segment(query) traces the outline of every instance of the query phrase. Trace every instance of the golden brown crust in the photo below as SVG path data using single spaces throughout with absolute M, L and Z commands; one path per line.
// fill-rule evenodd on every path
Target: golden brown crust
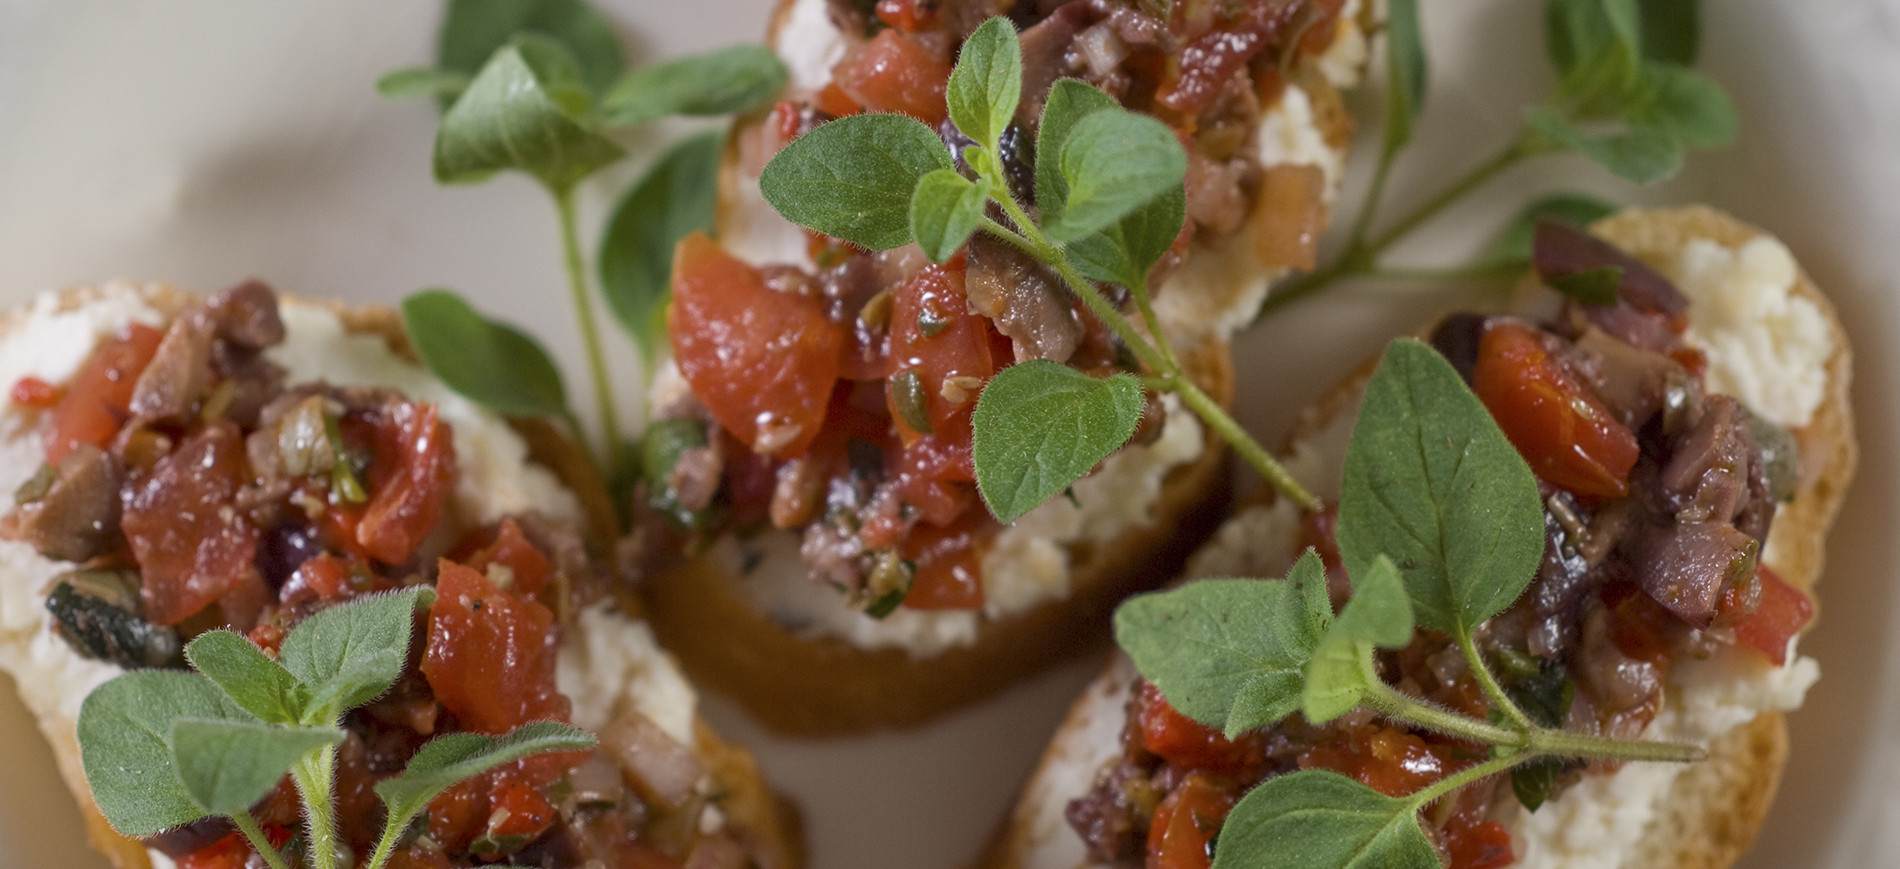
M 644 589 L 651 620 L 661 644 L 676 653 L 695 682 L 738 697 L 763 724 L 788 733 L 825 734 L 913 724 L 989 695 L 1017 679 L 1078 654 L 1103 648 L 1108 615 L 1121 598 L 1171 577 L 1194 546 L 1216 526 L 1226 501 L 1227 461 L 1210 432 L 1208 447 L 1195 462 L 1175 469 L 1166 480 L 1149 526 L 1087 551 L 1073 551 L 1072 592 L 1068 597 L 984 625 L 978 643 L 923 660 L 897 649 L 864 650 L 838 638 L 803 639 L 783 629 L 738 593 L 731 582 L 704 558 L 650 579 Z M 1204 347 L 1187 362 L 1209 393 L 1224 401 L 1232 394 L 1231 359 L 1225 347 Z
M 1709 760 L 1685 768 L 1658 803 L 1658 813 L 1646 828 L 1631 869 L 1718 869 L 1732 865 L 1750 846 L 1768 813 L 1789 751 L 1784 715 L 1771 711 L 1711 742 Z M 1848 398 L 1852 354 L 1844 331 L 1828 301 L 1804 271 L 1798 272 L 1795 293 L 1818 304 L 1836 345 L 1827 363 L 1829 391 L 1810 424 L 1795 434 L 1801 445 L 1801 474 L 1795 498 L 1776 513 L 1769 562 L 1783 578 L 1812 594 L 1824 562 L 1825 538 L 1852 477 L 1858 455 Z M 1705 239 L 1735 248 L 1764 233 L 1713 209 L 1698 206 L 1663 210 L 1626 210 L 1594 225 L 1592 231 L 1671 276 L 1678 253 L 1693 239 Z M 1026 798 L 1015 806 L 980 865 L 989 869 L 1072 869 L 1027 862 L 1039 834 L 1037 806 Z M 1076 754 L 1087 725 L 1088 701 L 1100 685 L 1113 680 L 1118 664 L 1112 662 L 1066 717 L 1025 787 L 1025 795 L 1036 793 L 1055 765 Z M 1290 443 L 1320 431 L 1339 414 L 1352 411 L 1375 362 L 1366 363 L 1303 415 Z
M 803 840 L 796 811 L 769 790 L 751 753 L 721 741 L 702 720 L 695 720 L 695 740 L 717 786 L 726 797 L 721 806 L 730 828 L 764 869 L 796 869 L 803 865 Z M 82 769 L 74 721 L 61 709 L 50 691 L 21 692 L 53 752 L 61 774 L 78 803 L 85 819 L 90 844 L 121 869 L 149 869 L 151 863 L 143 844 L 116 833 L 98 812 Z M 528 442 L 530 460 L 550 469 L 580 498 L 593 540 L 610 541 L 617 537 L 617 521 L 606 489 L 579 447 L 544 419 L 509 419 L 510 423 Z M 318 306 L 333 313 L 350 333 L 380 335 L 399 356 L 415 360 L 396 310 L 378 305 L 349 306 L 338 302 L 297 298 L 298 303 Z M 162 283 L 138 286 L 140 297 L 161 315 L 170 318 L 197 301 L 197 297 Z M 56 304 L 61 311 L 99 302 L 106 294 L 101 287 L 83 286 L 62 291 Z M 0 316 L 0 337 L 9 333 L 25 316 L 17 310 Z M 629 594 L 619 603 L 633 617 L 639 617 L 639 602 Z

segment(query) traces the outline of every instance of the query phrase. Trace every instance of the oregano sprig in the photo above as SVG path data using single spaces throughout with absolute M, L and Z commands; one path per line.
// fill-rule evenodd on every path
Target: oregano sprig
M 1426 92 L 1427 64 L 1415 0 L 1395 0 L 1388 5 L 1385 45 L 1388 78 L 1385 133 L 1372 180 L 1340 254 L 1327 264 L 1276 289 L 1262 308 L 1262 316 L 1318 292 L 1344 276 L 1402 279 L 1502 277 L 1520 272 L 1516 265 L 1488 257 L 1464 269 L 1426 270 L 1390 266 L 1380 259 L 1387 250 L 1464 197 L 1512 167 L 1538 156 L 1575 152 L 1625 180 L 1645 185 L 1665 180 L 1679 172 L 1688 151 L 1721 147 L 1734 140 L 1739 124 L 1733 103 L 1718 82 L 1693 70 L 1700 18 L 1694 0 L 1546 0 L 1546 48 L 1559 82 L 1548 98 L 1524 109 L 1520 129 L 1492 155 L 1375 234 L 1372 230 L 1391 169 L 1411 138 Z M 1527 222 L 1520 218 L 1504 231 L 1514 237 Z
M 317 869 L 336 869 L 341 852 L 333 794 L 336 748 L 344 739 L 343 714 L 387 691 L 400 676 L 408 657 L 415 612 L 433 600 L 434 590 L 418 585 L 401 591 L 360 597 L 313 614 L 289 632 L 275 660 L 241 635 L 220 629 L 201 634 L 185 648 L 194 671 L 138 670 L 122 674 L 90 693 L 82 703 L 77 726 L 82 764 L 101 812 L 116 831 L 140 838 L 211 816 L 228 817 L 273 869 L 287 869 L 287 860 L 271 844 L 249 810 L 289 774 L 303 803 L 309 864 Z M 404 770 L 376 787 L 390 811 L 377 849 L 365 868 L 382 869 L 409 823 L 434 795 L 453 783 L 529 754 L 590 748 L 594 737 L 557 722 L 534 722 L 501 737 L 451 733 L 426 743 Z
M 1475 637 L 1476 627 L 1513 603 L 1535 574 L 1545 543 L 1541 507 L 1532 472 L 1448 362 L 1416 339 L 1395 340 L 1368 382 L 1346 457 L 1337 539 L 1353 592 L 1336 616 L 1327 595 L 1324 569 L 1310 550 L 1279 580 L 1211 579 L 1128 600 L 1116 611 L 1116 640 L 1175 709 L 1230 736 L 1278 722 L 1296 711 L 1320 725 L 1362 706 L 1392 720 L 1489 748 L 1488 758 L 1403 797 L 1386 796 L 1334 772 L 1306 771 L 1270 779 L 1237 802 L 1220 834 L 1214 867 L 1437 866 L 1436 856 L 1418 821 L 1418 811 L 1449 792 L 1484 777 L 1527 769 L 1524 784 L 1539 801 L 1538 780 L 1573 760 L 1692 761 L 1705 756 L 1696 746 L 1614 739 L 1562 730 L 1549 699 L 1532 706 L 1530 715 L 1501 687 Z M 1494 710 L 1492 718 L 1474 718 L 1406 694 L 1380 677 L 1377 651 L 1409 645 L 1416 627 L 1431 628 L 1451 636 Z

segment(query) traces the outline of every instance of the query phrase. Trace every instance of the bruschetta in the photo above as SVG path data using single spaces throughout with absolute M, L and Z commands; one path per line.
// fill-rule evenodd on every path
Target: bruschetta
M 689 240 L 676 258 L 673 354 L 649 396 L 662 446 L 649 437 L 648 498 L 703 555 L 657 576 L 645 588 L 656 631 L 700 682 L 735 695 L 765 724 L 785 732 L 828 733 L 916 723 L 979 698 L 1100 640 L 1114 601 L 1171 573 L 1225 505 L 1225 450 L 1174 397 L 1152 398 L 1135 440 L 1061 497 L 1005 527 L 978 501 L 970 457 L 970 415 L 988 375 L 1015 362 L 1046 358 L 1088 371 L 1129 370 L 1129 356 L 1044 265 L 981 233 L 945 265 L 933 265 L 915 245 L 875 254 L 806 232 L 778 216 L 759 193 L 760 167 L 786 143 L 840 114 L 902 112 L 935 127 L 954 151 L 964 139 L 946 119 L 944 84 L 963 38 L 991 15 L 1014 14 L 1024 58 L 1022 104 L 999 149 L 1009 174 L 1033 179 L 1029 146 L 1044 98 L 1057 78 L 1081 78 L 1134 108 L 1167 119 L 1188 147 L 1186 230 L 1151 276 L 1158 321 L 1204 391 L 1226 401 L 1233 381 L 1227 338 L 1251 319 L 1273 278 L 1311 262 L 1338 180 L 1351 125 L 1337 90 L 1358 80 L 1365 58 L 1370 4 L 1339 2 L 1177 4 L 1167 13 L 1144 4 L 945 2 L 847 3 L 836 0 L 787 0 L 774 18 L 769 40 L 791 71 L 789 99 L 735 131 L 722 180 L 718 242 Z M 777 407 L 815 394 L 817 415 Z
M 572 444 L 545 423 L 504 420 L 452 392 L 414 360 L 393 311 L 287 299 L 252 281 L 205 300 L 162 285 L 103 284 L 44 294 L 0 320 L 0 375 L 9 390 L 0 418 L 5 500 L 0 543 L 0 665 L 12 675 L 87 817 L 94 845 L 119 865 L 241 865 L 248 846 L 223 818 L 202 821 L 136 841 L 117 834 L 94 807 L 74 726 L 87 693 L 128 668 L 183 667 L 182 644 L 209 628 L 234 628 L 269 653 L 303 617 L 360 594 L 428 582 L 443 590 L 419 624 L 407 670 L 389 693 L 347 716 L 337 765 L 340 830 L 351 852 L 366 855 L 382 820 L 370 784 L 397 771 L 428 736 L 452 731 L 503 732 L 530 720 L 561 719 L 598 734 L 598 750 L 520 760 L 459 784 L 437 798 L 399 852 L 409 865 L 452 866 L 503 860 L 540 865 L 624 864 L 626 854 L 646 857 L 638 866 L 798 866 L 802 858 L 796 822 L 765 787 L 749 754 L 724 743 L 697 718 L 695 692 L 654 639 L 611 553 L 617 529 L 604 491 Z M 300 827 L 295 798 L 283 787 L 253 810 L 264 829 Z M 222 852 L 239 862 L 203 862 Z
M 1620 212 L 1590 230 L 1540 230 L 1539 266 L 1546 279 L 1612 265 L 1625 275 L 1614 304 L 1567 303 L 1554 320 L 1455 314 L 1431 329 L 1431 343 L 1459 369 L 1536 472 L 1546 507 L 1545 557 L 1525 595 L 1478 633 L 1488 654 L 1538 665 L 1562 675 L 1568 727 L 1596 733 L 1707 745 L 1706 762 L 1571 766 L 1542 805 L 1527 810 L 1507 780 L 1483 779 L 1423 815 L 1441 862 L 1449 866 L 1721 867 L 1746 850 L 1768 809 L 1788 748 L 1783 713 L 1799 705 L 1819 669 L 1796 645 L 1811 620 L 1825 537 L 1857 462 L 1848 395 L 1851 349 L 1827 301 L 1776 239 L 1708 208 Z M 1174 712 L 1119 654 L 1073 707 L 1020 796 L 984 865 L 1019 869 L 1125 866 L 1206 867 L 1221 808 L 1262 780 L 1300 769 L 1331 768 L 1388 794 L 1410 793 L 1462 762 L 1442 741 L 1376 716 L 1353 714 L 1316 729 L 1297 716 L 1232 741 Z M 1242 510 L 1192 562 L 1188 576 L 1280 576 L 1306 545 L 1326 553 L 1330 519 L 1271 501 Z M 1303 420 L 1286 453 L 1290 469 L 1327 498 L 1336 498 L 1364 376 L 1348 381 Z M 1383 676 L 1450 708 L 1471 704 L 1469 671 L 1433 649 L 1446 641 L 1423 632 L 1388 662 Z M 1569 412 L 1597 421 L 1555 441 L 1499 384 L 1528 378 L 1553 389 Z M 1154 819 L 1192 782 L 1212 795 L 1206 824 L 1160 824 Z M 1271 865 L 1270 855 L 1253 855 L 1243 865 Z

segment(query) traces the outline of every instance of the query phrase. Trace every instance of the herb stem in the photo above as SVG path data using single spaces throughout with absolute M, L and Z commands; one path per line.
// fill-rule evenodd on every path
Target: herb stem
M 1372 268 L 1359 274 L 1360 277 L 1383 280 L 1410 281 L 1488 280 L 1514 276 L 1523 271 L 1522 263 L 1480 264 L 1463 267 L 1443 268 L 1390 268 L 1382 267 Z
M 1476 646 L 1470 630 L 1462 629 L 1457 632 L 1457 641 L 1480 687 L 1498 710 L 1520 729 L 1527 731 L 1534 730 L 1536 726 L 1503 689 L 1485 662 Z
M 1054 268 L 1070 289 L 1098 319 L 1126 343 L 1139 360 L 1150 369 L 1161 374 L 1185 405 L 1226 441 L 1275 488 L 1307 510 L 1318 512 L 1324 504 L 1303 486 L 1220 405 L 1189 378 L 1171 356 L 1162 356 L 1070 261 L 1064 252 L 1041 235 L 1040 231 L 1013 202 L 1006 198 L 998 200 L 1022 230 L 1016 231 L 986 216 L 981 226 Z M 1157 332 L 1153 339 L 1165 345 L 1165 338 Z
M 1382 149 L 1369 187 L 1361 208 L 1347 237 L 1346 250 L 1363 250 L 1365 238 L 1370 229 L 1370 225 L 1378 204 L 1382 198 L 1397 151 L 1389 146 Z
M 1362 657 L 1362 668 L 1366 685 L 1362 698 L 1363 703 L 1386 717 L 1463 739 L 1485 744 L 1517 748 L 1526 745 L 1527 735 L 1522 731 L 1502 727 L 1437 707 L 1398 691 L 1379 678 L 1369 652 Z
M 609 382 L 605 358 L 587 285 L 577 229 L 576 209 L 572 187 L 554 191 L 559 218 L 564 264 L 587 358 L 600 419 L 602 441 L 600 445 L 609 462 L 613 461 L 618 452 L 619 430 L 618 415 Z
M 1598 760 L 1679 762 L 1696 762 L 1707 759 L 1707 751 L 1704 747 L 1688 744 L 1638 740 L 1620 740 L 1563 730 L 1539 728 L 1530 732 L 1526 746 L 1528 751 L 1539 754 Z
M 369 861 L 365 865 L 365 869 L 383 869 L 392 855 L 395 846 L 413 818 L 414 814 L 406 814 L 399 817 L 392 815 L 386 818 L 384 829 Z
M 230 819 L 251 844 L 253 849 L 262 857 L 271 869 L 290 869 L 283 857 L 270 842 L 254 816 L 248 811 L 242 811 L 230 816 Z
M 1417 811 L 1435 800 L 1468 784 L 1506 771 L 1530 759 L 1532 755 L 1528 751 L 1508 753 L 1450 775 L 1421 789 L 1407 798 L 1411 811 Z
M 325 748 L 301 759 L 291 770 L 292 779 L 305 805 L 309 839 L 309 850 L 312 869 L 337 869 L 339 848 L 343 847 L 337 835 L 332 791 L 336 748 Z

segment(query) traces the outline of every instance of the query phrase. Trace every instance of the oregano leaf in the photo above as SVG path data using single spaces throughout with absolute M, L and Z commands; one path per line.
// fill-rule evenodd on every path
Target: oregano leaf
M 419 586 L 398 591 L 367 595 L 316 612 L 293 628 L 282 644 L 279 659 L 285 669 L 311 689 L 311 711 L 304 723 L 330 723 L 335 717 L 384 693 L 400 675 L 408 657 L 415 611 L 433 601 L 434 590 Z
M 523 38 L 500 49 L 445 114 L 435 139 L 434 170 L 438 182 L 453 184 L 481 181 L 498 171 L 513 170 L 529 173 L 556 193 L 567 191 L 580 179 L 624 156 L 621 146 L 592 130 L 584 120 L 587 96 L 574 75 L 571 58 L 563 61 L 563 50 L 551 42 Z
M 1648 98 L 1629 112 L 1627 117 L 1632 124 L 1656 130 L 1689 148 L 1716 148 L 1732 143 L 1739 130 L 1739 117 L 1725 90 L 1713 79 L 1689 69 L 1665 64 L 1652 63 L 1643 68 L 1648 84 Z
M 1173 708 L 1203 724 L 1223 729 L 1230 738 L 1254 728 L 1276 723 L 1300 708 L 1307 663 L 1332 614 L 1316 624 L 1307 605 L 1307 593 L 1316 586 L 1324 593 L 1325 571 L 1310 549 L 1282 580 L 1203 579 L 1173 590 L 1134 597 L 1119 606 L 1114 619 L 1116 642 L 1127 652 L 1144 678 L 1156 685 Z
M 964 135 L 993 150 L 1017 109 L 1021 93 L 1023 61 L 1016 29 L 1006 17 L 992 17 L 979 26 L 964 42 L 947 85 L 947 103 L 950 118 Z
M 1418 114 L 1422 109 L 1426 92 L 1427 68 L 1425 50 L 1419 24 L 1416 0 L 1388 0 L 1385 31 L 1388 93 L 1388 107 L 1383 147 L 1387 156 L 1394 154 L 1410 141 Z
M 921 177 L 935 170 L 955 170 L 947 148 L 935 132 L 915 119 L 893 114 L 861 114 L 826 122 L 789 143 L 764 167 L 759 181 L 762 194 L 782 216 L 801 226 L 878 251 L 898 247 L 912 241 L 909 219 L 911 195 Z
M 1633 0 L 1550 0 L 1546 10 L 1547 42 L 1553 64 L 1560 74 L 1559 94 L 1586 117 L 1620 114 L 1620 109 L 1640 97 L 1643 81 L 1641 74 L 1642 59 L 1640 18 Z
M 427 97 L 437 98 L 451 102 L 465 90 L 472 78 L 466 73 L 427 67 L 410 67 L 392 71 L 380 77 L 375 86 L 379 96 L 394 100 Z
M 773 51 L 760 45 L 741 45 L 683 57 L 632 71 L 619 80 L 602 100 L 600 112 L 604 122 L 616 126 L 635 125 L 671 116 L 712 116 L 748 111 L 774 98 L 784 87 L 789 73 Z
M 1123 373 L 1101 380 L 1051 360 L 1032 360 L 1008 367 L 991 378 L 979 397 L 973 416 L 973 456 L 979 493 L 999 521 L 1009 523 L 1068 487 L 1127 441 L 1139 423 L 1142 410 L 1142 389 L 1133 378 Z
M 1170 128 L 1155 118 L 1119 109 L 1095 112 L 1076 122 L 1064 140 L 1057 158 L 1068 191 L 1060 203 L 1042 203 L 1042 228 L 1049 237 L 1058 241 L 1073 241 L 1102 230 L 1136 209 L 1182 185 L 1186 170 L 1186 154 Z M 1051 156 L 1042 152 L 1039 161 Z
M 170 741 L 173 724 L 182 719 L 243 721 L 255 720 L 207 678 L 194 672 L 152 669 L 127 672 L 96 688 L 83 699 L 76 726 L 82 764 L 96 804 L 113 829 L 128 837 L 144 837 L 203 818 L 207 813 L 185 788 L 174 767 Z
M 1070 242 L 1066 247 L 1070 260 L 1082 274 L 1092 280 L 1120 284 L 1128 287 L 1145 286 L 1147 273 L 1179 236 L 1186 216 L 1185 187 L 1174 187 L 1099 232 Z
M 213 682 L 241 707 L 265 722 L 280 724 L 294 724 L 301 721 L 310 700 L 309 692 L 295 677 L 246 638 L 229 630 L 207 631 L 193 639 L 184 650 L 189 663 Z
M 613 210 L 601 244 L 598 265 L 603 295 L 616 320 L 641 349 L 649 368 L 665 343 L 664 315 L 671 294 L 672 255 L 679 240 L 694 231 L 712 232 L 715 223 L 719 167 L 725 139 L 721 132 L 710 132 L 684 139 L 665 153 L 625 195 Z
M 1532 257 L 1534 230 L 1539 219 L 1553 218 L 1581 226 L 1587 226 L 1617 210 L 1617 206 L 1592 196 L 1578 193 L 1557 193 L 1536 200 L 1519 211 L 1506 226 L 1485 259 L 1485 263 L 1500 266 L 1528 266 Z
M 1638 0 L 1642 52 L 1645 59 L 1688 67 L 1696 62 L 1699 52 L 1700 19 L 1698 0 Z
M 458 393 L 501 414 L 524 416 L 546 416 L 566 413 L 567 401 L 559 370 L 535 339 L 508 325 L 486 319 L 453 292 L 435 288 L 408 296 L 401 305 L 403 324 L 412 345 L 429 369 Z
M 1611 265 L 1568 274 L 1550 276 L 1543 281 L 1546 285 L 1566 296 L 1587 304 L 1604 305 L 1614 305 L 1618 298 L 1618 290 L 1624 278 L 1623 270 L 1617 266 Z
M 1534 576 L 1544 548 L 1542 505 L 1533 473 L 1453 367 L 1432 348 L 1412 338 L 1393 341 L 1368 383 L 1346 458 L 1337 532 L 1340 553 L 1356 585 L 1376 559 L 1389 557 L 1398 565 L 1419 623 L 1461 638 L 1514 601 Z
M 246 811 L 265 797 L 294 765 L 310 753 L 340 744 L 346 736 L 342 730 L 334 727 L 312 728 L 276 726 L 257 721 L 210 720 L 186 718 L 173 723 L 170 738 L 175 768 L 180 782 L 198 805 L 210 814 L 233 816 Z
M 1648 184 L 1667 179 L 1680 170 L 1683 160 L 1683 146 L 1663 130 L 1639 126 L 1620 131 L 1598 134 L 1587 133 L 1557 112 L 1545 106 L 1536 106 L 1527 110 L 1526 117 L 1532 127 L 1563 146 L 1575 151 L 1626 180 L 1641 184 Z
M 1352 576 L 1354 593 L 1316 642 L 1308 665 L 1300 708 L 1311 723 L 1325 723 L 1357 706 L 1369 685 L 1364 662 L 1374 648 L 1399 648 L 1409 643 L 1413 637 L 1414 621 L 1412 606 L 1396 566 L 1382 554 Z
M 1035 175 L 1035 201 L 1046 216 L 1053 209 L 1059 211 L 1068 197 L 1068 183 L 1062 172 L 1059 157 L 1074 126 L 1085 117 L 1099 111 L 1120 109 L 1119 103 L 1102 91 L 1078 79 L 1061 79 L 1053 84 L 1044 105 L 1037 133 Z
M 1305 770 L 1271 778 L 1244 796 L 1230 812 L 1216 844 L 1212 869 L 1437 869 L 1440 865 L 1435 848 L 1420 826 L 1412 805 L 1404 799 L 1385 796 L 1358 782 L 1329 770 Z
M 560 43 L 573 55 L 579 74 L 590 94 L 604 94 L 626 67 L 620 39 L 609 21 L 585 0 L 450 0 L 438 41 L 438 67 L 471 78 L 489 61 L 494 52 L 523 33 L 533 33 Z
M 391 826 L 400 829 L 424 809 L 433 798 L 454 784 L 505 763 L 539 753 L 588 749 L 596 744 L 595 736 L 552 720 L 527 723 L 501 737 L 472 733 L 454 733 L 435 738 L 418 750 L 401 773 L 378 782 L 374 789 L 388 810 Z
M 956 252 L 976 229 L 989 199 L 987 183 L 974 183 L 954 171 L 939 169 L 931 172 L 920 178 L 913 194 L 909 217 L 912 235 L 933 262 L 944 263 Z

